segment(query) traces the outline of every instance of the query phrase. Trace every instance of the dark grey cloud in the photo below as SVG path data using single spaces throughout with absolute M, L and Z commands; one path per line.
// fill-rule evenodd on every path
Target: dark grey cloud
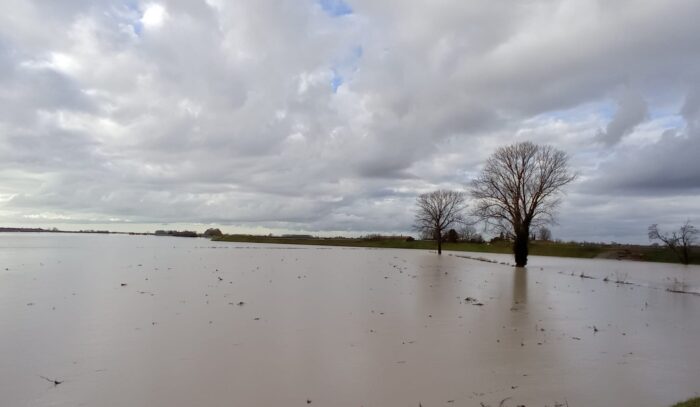
M 681 195 L 691 194 L 696 195 L 700 190 L 700 164 L 697 157 L 700 152 L 700 137 L 696 135 L 685 135 L 667 130 L 657 143 L 640 148 L 622 152 L 614 159 L 604 165 L 600 170 L 607 175 L 601 175 L 592 189 L 603 189 L 629 195 L 640 194 L 648 194 L 655 195 L 663 193 L 671 193 Z
M 414 195 L 438 187 L 464 189 L 489 154 L 500 145 L 527 139 L 566 149 L 581 176 L 561 210 L 557 232 L 571 238 L 601 237 L 600 230 L 611 225 L 605 238 L 635 240 L 638 224 L 671 222 L 698 215 L 693 206 L 668 202 L 697 202 L 699 171 L 697 164 L 700 97 L 697 93 L 700 56 L 696 51 L 700 30 L 695 20 L 700 4 L 691 0 L 594 2 L 540 0 L 516 5 L 490 1 L 442 2 L 348 0 L 346 11 L 336 15 L 316 1 L 201 1 L 163 0 L 124 2 L 73 0 L 57 2 L 7 0 L 0 21 L 0 223 L 51 222 L 93 223 L 130 221 L 129 227 L 162 222 L 211 222 L 239 227 L 329 231 L 409 231 Z M 637 212 L 621 210 L 627 204 L 642 208 Z
M 636 126 L 643 122 L 647 118 L 649 113 L 647 104 L 643 97 L 639 94 L 626 89 L 620 96 L 618 102 L 618 107 L 612 119 L 608 124 L 605 130 L 599 133 L 598 138 L 600 141 L 609 146 L 617 143 L 625 136 L 633 132 Z
M 652 142 L 629 145 L 617 152 L 602 164 L 595 177 L 591 178 L 583 187 L 591 193 L 602 192 L 629 195 L 673 195 L 677 196 L 692 195 L 697 196 L 700 191 L 700 128 L 700 109 L 698 105 L 698 90 L 690 90 L 680 111 L 686 126 L 680 129 L 668 129 L 661 132 L 660 137 Z

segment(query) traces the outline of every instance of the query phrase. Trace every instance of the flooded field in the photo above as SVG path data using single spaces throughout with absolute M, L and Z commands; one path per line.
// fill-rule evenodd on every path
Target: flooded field
M 511 262 L 507 255 L 467 254 L 496 262 L 464 258 L 462 252 L 438 256 L 433 252 L 215 243 L 203 239 L 102 235 L 1 234 L 0 243 L 0 406 L 424 406 L 663 406 L 700 393 L 700 294 L 700 268 L 648 263 L 532 257 L 525 272 L 497 262 Z

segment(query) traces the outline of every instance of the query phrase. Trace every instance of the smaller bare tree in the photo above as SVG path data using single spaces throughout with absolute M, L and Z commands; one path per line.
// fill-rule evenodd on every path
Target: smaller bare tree
M 465 224 L 460 228 L 458 234 L 459 232 L 460 239 L 464 241 L 469 241 L 474 238 L 475 238 L 477 234 L 477 230 L 476 229 L 473 225 Z
M 538 229 L 537 234 L 537 240 L 544 241 L 551 241 L 552 239 L 552 234 L 549 228 L 545 227 L 546 226 L 542 226 Z
M 433 236 L 437 240 L 438 254 L 441 254 L 442 248 L 442 237 L 444 232 L 454 225 L 462 224 L 464 221 L 463 213 L 466 208 L 465 196 L 464 193 L 450 190 L 438 190 L 428 193 L 421 194 L 417 199 L 416 203 L 418 207 L 416 215 L 414 228 L 423 235 Z
M 423 240 L 433 240 L 435 237 L 434 233 L 432 231 L 428 230 L 420 230 L 416 228 L 413 228 L 419 231 L 420 239 Z
M 669 234 L 660 232 L 656 223 L 648 227 L 648 236 L 650 240 L 658 240 L 662 242 L 672 251 L 677 255 L 682 263 L 687 265 L 690 261 L 691 251 L 692 247 L 696 240 L 699 232 L 688 220 L 682 225 L 678 231 L 674 231 Z
M 484 239 L 482 235 L 478 233 L 476 228 L 471 224 L 465 223 L 458 231 L 459 239 L 465 242 L 472 243 L 484 243 Z

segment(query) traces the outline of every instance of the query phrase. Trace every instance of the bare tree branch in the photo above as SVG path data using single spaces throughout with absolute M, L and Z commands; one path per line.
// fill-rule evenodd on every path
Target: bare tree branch
M 455 191 L 445 190 L 439 190 L 428 193 L 422 194 L 417 198 L 416 203 L 418 207 L 415 219 L 414 229 L 418 231 L 425 236 L 432 236 L 437 240 L 438 248 L 438 254 L 441 254 L 443 232 L 453 225 L 465 223 L 464 212 L 467 206 L 464 193 Z
M 660 232 L 656 223 L 648 227 L 648 236 L 650 240 L 658 240 L 665 244 L 668 248 L 676 254 L 681 262 L 686 265 L 690 263 L 690 258 L 692 246 L 696 242 L 699 231 L 687 220 L 684 225 L 682 225 L 678 231 L 674 231 L 669 234 Z
M 565 153 L 550 146 L 540 146 L 527 141 L 509 146 L 499 148 L 487 161 L 481 173 L 472 183 L 471 195 L 478 201 L 473 213 L 476 217 L 484 221 L 492 228 L 507 235 L 515 237 L 514 248 L 517 266 L 524 266 L 527 262 L 527 242 L 530 228 L 542 226 L 553 222 L 555 209 L 560 202 L 562 188 L 576 178 L 576 174 L 570 173 L 568 169 L 568 158 Z

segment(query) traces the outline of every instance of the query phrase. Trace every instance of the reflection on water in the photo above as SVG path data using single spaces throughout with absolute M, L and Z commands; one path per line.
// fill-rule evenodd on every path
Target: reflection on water
M 692 395 L 700 388 L 700 354 L 695 350 L 700 331 L 700 296 L 667 292 L 664 283 L 681 277 L 691 287 L 698 280 L 692 269 L 619 262 L 532 258 L 527 270 L 421 251 L 348 249 L 214 243 L 199 239 L 161 237 L 82 235 L 3 235 L 0 241 L 0 405 L 99 405 L 103 406 L 290 405 L 377 406 L 497 405 L 506 398 L 505 406 L 541 406 L 567 402 L 572 406 L 662 406 Z M 647 286 L 605 283 L 602 276 L 626 273 L 633 282 L 648 282 Z M 39 376 L 65 381 L 56 387 Z M 580 278 L 582 272 L 595 278 Z
M 454 265 L 450 257 L 434 255 L 435 256 L 422 256 L 417 260 L 418 269 L 414 272 L 415 278 L 411 277 L 418 295 L 417 299 L 423 308 L 430 309 L 443 309 L 451 307 L 454 303 L 455 299 L 459 297 L 460 293 L 458 292 L 459 286 L 456 282 L 457 276 L 453 271 Z
M 513 304 L 527 304 L 527 295 L 528 273 L 527 268 L 513 268 Z

